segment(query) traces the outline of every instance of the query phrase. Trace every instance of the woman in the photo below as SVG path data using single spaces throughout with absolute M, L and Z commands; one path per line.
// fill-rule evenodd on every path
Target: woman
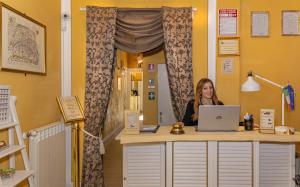
M 204 78 L 197 83 L 197 84 L 195 100 L 192 100 L 188 103 L 185 114 L 183 119 L 183 123 L 188 126 L 195 125 L 199 124 L 198 123 L 198 109 L 199 105 L 222 105 L 224 104 L 220 101 L 219 101 L 215 91 L 213 83 L 210 79 Z

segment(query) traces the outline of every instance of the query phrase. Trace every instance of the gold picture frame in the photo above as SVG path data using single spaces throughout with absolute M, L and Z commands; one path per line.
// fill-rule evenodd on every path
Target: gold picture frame
M 299 24 L 300 18 L 300 11 L 298 10 L 282 10 L 281 17 L 281 32 L 282 36 L 299 36 L 300 34 L 300 22 Z M 298 16 L 298 20 L 297 21 L 293 20 L 298 24 L 296 26 L 288 31 L 286 31 L 286 29 L 285 25 L 288 24 L 286 25 L 290 25 L 293 23 L 285 23 L 285 16 L 286 12 L 288 14 L 292 14 L 293 12 L 294 16 Z M 289 19 L 287 20 L 291 20 L 293 19 Z
M 0 48 L 1 66 L 1 70 L 17 72 L 33 73 L 34 74 L 46 75 L 46 26 L 23 13 L 1 2 L 0 3 L 0 22 L 1 26 L 0 35 L 1 35 L 0 40 L 1 44 Z
M 240 54 L 240 44 L 239 37 L 222 37 L 218 38 L 218 55 L 221 56 L 239 56 Z
M 57 97 L 56 99 L 65 122 L 66 123 L 82 121 L 84 120 L 84 116 L 83 112 L 82 107 L 79 100 L 77 96 L 69 96 L 65 97 Z
M 270 20 L 269 12 L 267 11 L 251 11 L 251 37 L 269 37 L 270 27 L 270 23 L 269 18 Z M 264 17 L 265 15 L 267 18 L 267 23 L 266 25 L 262 24 L 268 28 L 265 28 L 264 27 L 263 31 L 255 31 L 258 29 L 254 29 L 255 26 L 255 28 L 259 26 L 260 25 L 256 25 L 259 23 L 254 22 L 254 16 L 256 15 L 261 15 L 260 20 L 259 18 L 260 22 Z M 264 29 L 265 29 L 267 30 L 265 31 Z M 260 32 L 258 33 L 255 32 Z

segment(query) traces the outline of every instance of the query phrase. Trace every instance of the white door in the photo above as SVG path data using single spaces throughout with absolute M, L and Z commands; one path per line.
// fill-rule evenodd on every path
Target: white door
M 175 123 L 176 121 L 171 102 L 171 98 L 169 84 L 167 71 L 166 66 L 166 64 L 158 64 L 158 95 L 158 124 L 161 125 L 170 125 Z

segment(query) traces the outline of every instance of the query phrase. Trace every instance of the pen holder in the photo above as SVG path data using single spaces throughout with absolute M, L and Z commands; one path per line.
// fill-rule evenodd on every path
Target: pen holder
M 244 119 L 244 127 L 246 131 L 249 131 L 253 130 L 253 118 L 248 120 L 246 119 Z

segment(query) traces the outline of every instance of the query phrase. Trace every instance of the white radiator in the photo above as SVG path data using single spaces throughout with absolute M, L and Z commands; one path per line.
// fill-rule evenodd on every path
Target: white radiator
M 34 187 L 66 187 L 66 164 L 65 157 L 66 159 L 65 144 L 65 128 L 63 122 L 55 122 L 39 129 L 35 129 L 29 132 L 29 157 L 32 169 L 34 170 Z

